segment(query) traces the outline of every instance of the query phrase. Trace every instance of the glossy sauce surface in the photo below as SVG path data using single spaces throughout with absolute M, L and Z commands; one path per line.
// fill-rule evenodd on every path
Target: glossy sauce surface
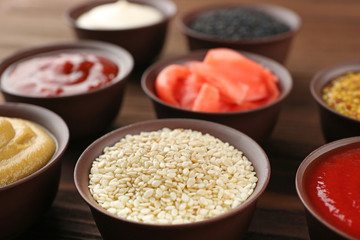
M 2 87 L 8 91 L 14 93 L 28 96 L 43 97 L 47 97 L 63 95 L 71 95 L 91 91 L 99 88 L 111 82 L 117 75 L 119 70 L 116 64 L 107 58 L 89 53 L 63 53 L 40 57 L 35 57 L 20 63 L 13 67 L 9 72 L 2 80 Z
M 125 0 L 120 0 L 113 3 L 109 3 L 100 5 L 96 7 L 81 15 L 77 20 L 77 25 L 84 28 L 93 29 L 128 29 L 142 27 L 157 23 L 161 21 L 164 17 L 161 12 L 157 9 L 149 5 L 133 3 L 129 2 Z
M 343 231 L 356 238 L 360 238 L 360 151 L 360 145 L 344 148 L 338 151 L 334 151 L 329 154 L 322 157 L 310 166 L 306 173 L 304 181 L 307 188 L 307 193 L 311 200 L 315 208 L 325 218 L 332 224 Z

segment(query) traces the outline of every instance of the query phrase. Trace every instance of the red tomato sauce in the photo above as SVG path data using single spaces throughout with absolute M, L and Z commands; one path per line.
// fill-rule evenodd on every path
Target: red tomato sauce
M 307 188 L 307 193 L 316 209 L 319 211 L 322 216 L 339 229 L 355 238 L 360 239 L 360 145 L 353 145 L 334 151 L 322 157 L 311 165 L 305 176 L 304 183 Z
M 23 95 L 41 97 L 47 97 L 63 95 L 71 95 L 91 91 L 99 88 L 111 82 L 117 75 L 119 71 L 118 67 L 115 63 L 104 57 L 88 53 L 63 53 L 59 54 L 39 57 L 35 57 L 20 63 L 15 66 L 9 72 L 3 80 L 3 87 L 7 91 Z

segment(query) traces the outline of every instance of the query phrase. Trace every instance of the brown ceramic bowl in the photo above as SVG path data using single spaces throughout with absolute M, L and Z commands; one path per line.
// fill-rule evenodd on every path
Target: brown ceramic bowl
M 333 224 L 324 216 L 316 208 L 309 197 L 306 190 L 306 185 L 304 180 L 304 176 L 309 168 L 315 162 L 330 153 L 335 152 L 350 146 L 360 148 L 360 137 L 352 137 L 338 140 L 324 145 L 315 150 L 306 157 L 300 165 L 297 171 L 296 176 L 296 189 L 299 197 L 305 207 L 305 210 L 309 233 L 311 239 L 355 239 L 353 237 L 343 231 Z
M 112 60 L 120 69 L 117 77 L 111 83 L 90 92 L 64 96 L 44 97 L 36 97 L 23 95 L 11 92 L 1 86 L 1 91 L 7 102 L 23 102 L 42 106 L 55 112 L 63 118 L 69 127 L 72 138 L 77 138 L 99 134 L 107 128 L 116 117 L 121 106 L 124 90 L 128 76 L 133 68 L 133 60 L 130 54 L 126 50 L 114 45 L 101 42 L 91 41 L 80 41 L 74 42 L 56 44 L 23 50 L 12 55 L 3 60 L 0 65 L 0 82 L 6 75 L 8 69 L 25 59 L 36 57 L 40 55 L 48 55 L 69 52 L 87 52 L 97 54 Z
M 265 142 L 270 135 L 277 121 L 281 108 L 283 102 L 289 94 L 292 88 L 292 78 L 288 71 L 278 63 L 270 59 L 253 53 L 241 52 L 243 54 L 247 57 L 261 64 L 269 69 L 279 78 L 278 86 L 280 90 L 280 96 L 275 102 L 261 107 L 250 110 L 233 112 L 217 113 L 200 112 L 192 111 L 170 105 L 158 98 L 155 89 L 155 81 L 157 76 L 162 69 L 171 64 L 180 64 L 188 61 L 197 60 L 202 60 L 206 54 L 207 50 L 198 50 L 186 55 L 175 58 L 159 61 L 148 68 L 144 73 L 142 77 L 142 86 L 143 90 L 152 101 L 158 118 L 190 118 L 207 120 L 217 122 L 231 127 L 243 132 L 261 144 Z
M 161 22 L 154 24 L 142 27 L 128 29 L 110 30 L 98 30 L 82 28 L 77 25 L 76 21 L 79 16 L 93 8 L 102 4 L 115 2 L 115 0 L 98 0 L 96 1 L 87 2 L 69 10 L 66 16 L 68 21 L 79 39 L 90 39 L 108 42 L 121 46 L 130 52 L 134 56 L 136 66 L 147 64 L 159 55 L 165 43 L 168 23 L 175 14 L 177 10 L 176 6 L 171 0 L 129 0 L 133 3 L 149 5 L 163 12 L 164 18 Z
M 80 194 L 89 206 L 101 234 L 104 240 L 119 239 L 119 238 L 130 239 L 169 240 L 167 239 L 178 240 L 182 239 L 195 240 L 201 239 L 216 240 L 221 239 L 225 240 L 234 239 L 240 239 L 246 232 L 256 206 L 256 202 L 267 186 L 270 176 L 270 167 L 268 159 L 265 153 L 257 143 L 244 134 L 236 130 L 220 124 L 201 120 L 185 119 L 160 119 L 137 123 L 115 130 L 99 139 L 90 145 L 81 155 L 76 165 L 74 174 L 75 184 Z M 226 213 L 210 219 L 193 223 L 170 225 L 148 224 L 123 219 L 111 214 L 98 205 L 92 196 L 88 188 L 89 180 L 89 173 L 92 163 L 98 156 L 102 154 L 105 147 L 112 145 L 128 134 L 138 134 L 143 131 L 155 131 L 165 127 L 172 129 L 179 128 L 191 129 L 210 134 L 244 152 L 244 154 L 253 164 L 259 180 L 253 194 L 241 205 Z
M 314 76 L 310 84 L 310 90 L 313 97 L 316 101 L 318 106 L 320 117 L 323 135 L 327 142 L 333 141 L 339 139 L 360 135 L 360 121 L 356 119 L 346 116 L 329 107 L 322 99 L 322 92 L 324 87 L 334 78 L 352 71 L 355 72 L 360 71 L 360 60 L 355 62 L 350 62 L 336 65 L 320 71 Z
M 33 225 L 51 205 L 57 193 L 61 169 L 61 158 L 67 147 L 69 139 L 69 132 L 66 124 L 58 115 L 53 112 L 41 107 L 33 105 L 20 103 L 6 103 L 0 105 L 0 116 L 20 118 L 32 121 L 47 129 L 53 136 L 57 144 L 57 148 L 52 158 L 44 167 L 32 174 L 18 181 L 0 188 L 0 239 L 8 239 L 17 236 Z
M 283 7 L 273 5 L 261 4 L 220 4 L 218 5 L 208 6 L 190 11 L 186 13 L 181 17 L 178 26 L 186 37 L 190 50 L 203 49 L 208 49 L 218 47 L 227 47 L 256 53 L 273 59 L 281 63 L 284 63 L 290 49 L 292 41 L 301 26 L 301 19 L 296 13 Z M 194 31 L 189 27 L 191 23 L 201 15 L 207 12 L 217 10 L 228 8 L 233 8 L 235 7 L 244 7 L 263 12 L 275 18 L 289 26 L 290 31 L 280 34 L 268 37 L 258 38 L 233 40 L 231 39 L 223 39 Z

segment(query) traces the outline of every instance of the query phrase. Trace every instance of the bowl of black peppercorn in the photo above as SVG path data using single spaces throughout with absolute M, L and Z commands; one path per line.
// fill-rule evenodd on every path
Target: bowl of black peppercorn
M 293 40 L 301 25 L 301 19 L 298 14 L 291 10 L 280 6 L 264 4 L 245 5 L 241 4 L 225 4 L 221 5 L 213 5 L 197 9 L 187 12 L 181 16 L 178 22 L 179 27 L 187 39 L 189 50 L 208 49 L 218 47 L 226 47 L 251 52 L 271 58 L 281 63 L 285 62 L 292 44 Z

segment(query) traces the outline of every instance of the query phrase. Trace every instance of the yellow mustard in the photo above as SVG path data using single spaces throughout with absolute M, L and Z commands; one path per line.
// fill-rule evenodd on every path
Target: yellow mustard
M 32 122 L 26 120 L 15 118 L 0 117 L 0 187 L 2 187 L 19 180 L 35 172 L 45 165 L 52 157 L 56 149 L 56 144 L 54 140 L 43 128 Z

